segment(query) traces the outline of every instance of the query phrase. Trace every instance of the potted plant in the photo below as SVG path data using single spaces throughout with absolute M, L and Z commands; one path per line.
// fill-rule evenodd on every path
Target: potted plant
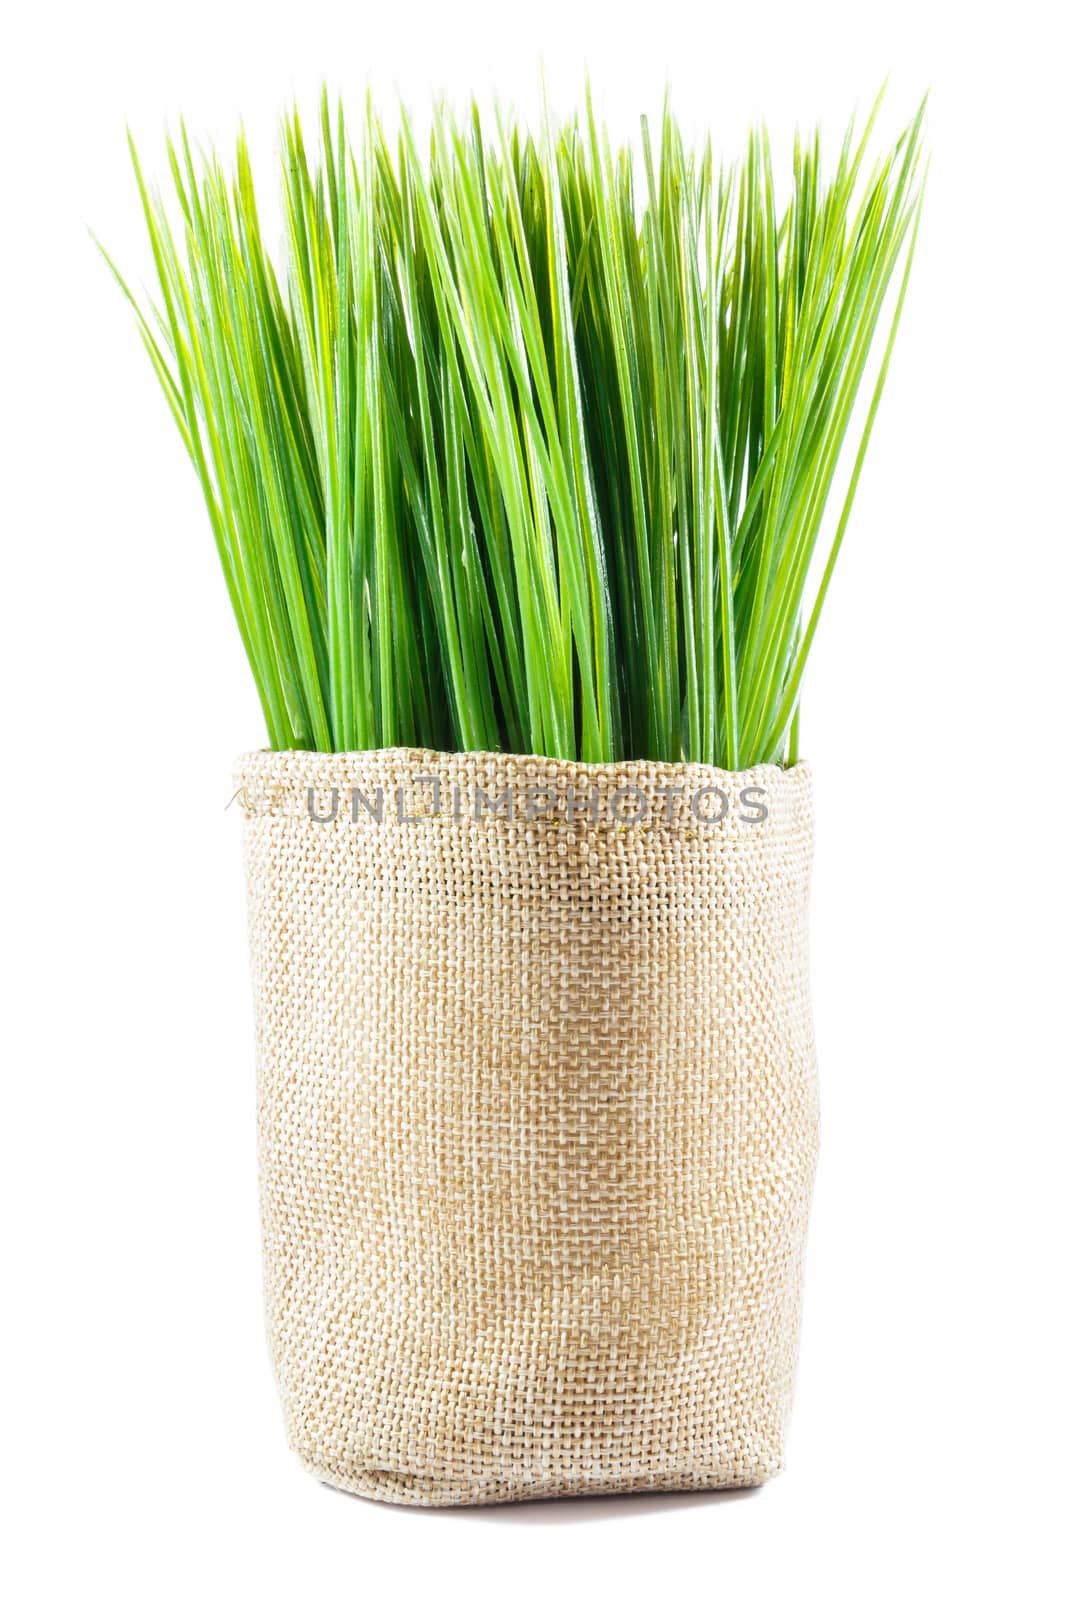
M 907 287 L 919 213 L 922 110 L 884 158 L 871 156 L 873 116 L 830 163 L 817 140 L 796 144 L 788 201 L 776 201 L 767 134 L 753 134 L 737 167 L 687 147 L 668 108 L 658 138 L 613 151 L 592 112 L 537 132 L 438 110 L 427 152 L 406 120 L 392 145 L 370 111 L 357 141 L 324 97 L 316 159 L 294 111 L 283 126 L 284 271 L 265 244 L 244 140 L 232 174 L 181 136 L 169 147 L 177 220 L 136 170 L 160 288 L 155 307 L 134 303 L 145 346 L 199 478 L 233 607 L 262 703 L 271 747 L 237 766 L 245 828 L 258 1053 L 258 1121 L 268 1330 L 291 1444 L 321 1479 L 381 1499 L 439 1504 L 641 1489 L 757 1484 L 779 1470 L 795 1372 L 802 1265 L 818 1120 L 805 939 L 812 836 L 811 771 L 799 760 L 798 703 L 804 670 L 854 499 Z M 853 414 L 893 283 L 896 299 L 862 415 Z M 837 525 L 818 540 L 843 453 L 851 458 Z

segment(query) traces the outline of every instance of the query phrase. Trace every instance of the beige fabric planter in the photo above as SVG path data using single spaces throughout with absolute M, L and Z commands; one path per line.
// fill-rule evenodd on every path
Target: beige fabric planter
M 810 771 L 649 765 L 592 766 L 521 757 L 394 750 L 352 755 L 256 754 L 240 762 L 258 1045 L 258 1120 L 268 1336 L 291 1445 L 320 1479 L 378 1499 L 439 1505 L 635 1490 L 754 1485 L 779 1472 L 795 1374 L 803 1250 L 817 1146 L 817 1098 L 807 972 L 807 908 L 812 839 Z

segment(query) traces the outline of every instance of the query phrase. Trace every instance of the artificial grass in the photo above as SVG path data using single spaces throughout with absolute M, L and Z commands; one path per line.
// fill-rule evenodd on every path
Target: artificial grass
M 631 758 L 703 761 L 730 768 L 795 759 L 801 679 L 851 510 L 903 305 L 920 213 L 922 108 L 887 154 L 871 156 L 874 117 L 827 162 L 818 137 L 795 145 L 788 201 L 776 203 L 767 133 L 754 132 L 736 166 L 687 148 L 668 108 L 655 147 L 644 119 L 638 148 L 613 150 L 592 112 L 529 134 L 497 112 L 490 137 L 475 106 L 463 122 L 439 108 L 428 152 L 420 152 L 408 118 L 391 148 L 369 105 L 358 142 L 323 95 L 318 156 L 310 158 L 296 111 L 283 126 L 284 265 L 277 269 L 263 239 L 245 139 L 228 174 L 214 153 L 194 153 L 184 129 L 168 146 L 177 214 L 147 184 L 130 140 L 158 281 L 158 305 L 134 303 L 142 338 L 200 480 L 230 596 L 275 749 L 347 750 L 396 745 L 518 751 L 598 762 Z M 848 429 L 893 278 L 899 283 L 862 429 Z M 854 442 L 842 510 L 830 541 L 816 543 L 847 435 Z

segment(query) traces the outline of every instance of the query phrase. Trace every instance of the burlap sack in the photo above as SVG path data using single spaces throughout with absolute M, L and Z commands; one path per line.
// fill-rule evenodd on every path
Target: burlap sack
M 778 1472 L 794 1380 L 803 1250 L 817 1146 L 817 1098 L 807 972 L 807 905 L 812 840 L 810 771 L 650 765 L 591 766 L 523 757 L 390 750 L 361 754 L 256 754 L 240 762 L 259 1060 L 258 1115 L 267 1323 L 290 1443 L 311 1471 L 327 1482 L 383 1500 L 440 1505 L 620 1491 L 754 1485 Z

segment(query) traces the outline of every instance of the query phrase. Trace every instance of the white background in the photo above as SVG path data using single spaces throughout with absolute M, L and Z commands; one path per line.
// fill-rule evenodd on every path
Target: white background
M 505 4 L 120 4 L 107 0 L 8 13 L 3 54 L 3 576 L 3 1117 L 4 1561 L 11 1596 L 742 1596 L 1050 1595 L 1063 1592 L 1064 1398 L 1064 649 L 1064 274 L 1060 55 L 1034 8 L 884 4 L 643 5 Z M 129 119 L 151 169 L 162 172 L 162 129 L 184 111 L 195 134 L 229 143 L 243 113 L 264 189 L 272 191 L 275 120 L 293 92 L 310 108 L 322 75 L 357 103 L 368 80 L 388 112 L 396 87 L 423 114 L 434 90 L 501 95 L 535 115 L 541 56 L 556 109 L 573 107 L 588 63 L 597 100 L 619 139 L 658 108 L 668 79 L 684 126 L 736 152 L 748 121 L 766 116 L 776 141 L 820 119 L 831 144 L 888 72 L 887 140 L 930 85 L 932 179 L 909 303 L 858 502 L 806 686 L 802 744 L 816 771 L 819 826 L 812 951 L 824 1114 L 798 1395 L 786 1475 L 760 1491 L 432 1513 L 381 1508 L 319 1487 L 286 1452 L 262 1335 L 253 1134 L 253 1065 L 238 814 L 227 810 L 231 758 L 264 737 L 195 485 L 123 304 L 86 238 L 90 223 L 136 279 L 147 261 L 123 137 Z

